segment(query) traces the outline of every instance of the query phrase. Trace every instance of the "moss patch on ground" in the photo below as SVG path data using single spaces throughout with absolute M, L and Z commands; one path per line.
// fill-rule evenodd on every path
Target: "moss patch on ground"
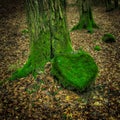
M 105 34 L 104 35 L 102 38 L 102 42 L 103 41 L 107 43 L 111 43 L 116 41 L 115 38 L 115 36 L 109 33 Z
M 95 79 L 98 72 L 98 68 L 92 57 L 87 53 L 81 50 L 82 51 L 76 52 L 75 52 L 67 54 L 60 54 L 56 56 L 55 57 L 52 62 L 52 69 L 51 73 L 59 80 L 60 84 L 61 84 L 66 88 L 79 89 L 77 90 L 83 91 L 93 83 Z
M 95 52 L 96 51 L 100 51 L 101 49 L 101 47 L 97 45 L 94 47 Z

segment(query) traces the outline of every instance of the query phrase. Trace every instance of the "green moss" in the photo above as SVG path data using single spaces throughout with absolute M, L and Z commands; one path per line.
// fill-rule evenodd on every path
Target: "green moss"
M 94 47 L 94 50 L 99 51 L 101 50 L 101 47 L 97 45 Z
M 17 70 L 17 71 L 13 73 L 11 78 L 9 79 L 12 80 L 23 77 L 25 77 L 29 74 L 33 74 L 35 77 L 38 71 L 39 72 L 44 71 L 44 67 L 46 63 L 52 59 L 56 54 L 64 52 L 68 52 L 72 51 L 72 47 L 70 38 L 66 23 L 66 16 L 65 16 L 63 7 L 60 0 L 58 2 L 51 0 L 48 5 L 49 7 L 49 12 L 45 10 L 47 3 L 46 6 L 42 0 L 40 4 L 39 5 L 39 1 L 34 1 L 31 3 L 30 4 L 27 0 L 26 6 L 28 29 L 29 30 L 23 30 L 22 33 L 26 33 L 29 32 L 30 40 L 30 54 L 28 60 L 28 62 L 23 66 L 24 67 Z M 50 13 L 50 17 L 49 15 Z
M 65 88 L 71 88 L 69 89 L 73 88 L 77 89 L 81 91 L 85 90 L 86 88 L 90 86 L 90 84 L 94 81 L 98 71 L 97 65 L 95 63 L 93 59 L 90 55 L 83 51 L 80 51 L 76 53 L 75 52 L 67 54 L 60 54 L 54 57 L 56 58 L 53 59 L 52 66 L 52 72 L 51 70 L 52 75 L 54 75 Z
M 15 71 L 9 79 L 10 80 L 14 80 L 20 78 L 25 77 L 31 73 L 32 73 L 33 69 L 33 67 L 31 65 L 31 60 L 29 59 L 23 67 L 24 68 L 19 68 L 19 69 Z
M 87 29 L 89 33 L 93 33 L 93 28 L 99 28 L 96 24 L 93 18 L 92 12 L 90 7 L 87 11 L 88 12 L 82 12 L 81 16 L 80 17 L 79 23 L 72 28 L 71 31 L 78 30 Z
M 48 20 L 49 22 L 48 15 L 46 15 L 46 11 L 42 11 L 43 15 L 40 15 L 39 10 L 40 10 L 39 7 L 38 1 L 33 1 L 32 3 L 28 1 L 26 1 L 26 10 L 27 16 L 28 30 L 27 29 L 22 31 L 22 33 L 29 33 L 30 39 L 30 54 L 28 60 L 25 65 L 21 68 L 20 68 L 15 72 L 12 75 L 10 79 L 11 80 L 19 79 L 20 78 L 25 77 L 30 74 L 33 74 L 31 75 L 36 76 L 38 68 L 41 72 L 42 71 L 44 70 L 44 66 L 50 59 L 50 34 L 49 25 Z M 42 7 L 43 9 L 43 6 Z
M 28 34 L 29 33 L 28 29 L 25 29 L 20 32 L 23 34 Z
M 39 40 L 37 40 L 32 43 L 31 42 L 30 51 L 30 55 L 27 62 L 26 63 L 23 67 L 24 68 L 20 68 L 15 72 L 13 73 L 10 79 L 10 80 L 14 80 L 20 78 L 28 76 L 30 74 L 31 74 L 35 77 L 37 73 L 38 69 L 40 71 L 44 71 L 44 67 L 46 63 L 46 62 L 50 61 L 50 45 L 49 36 L 49 32 L 45 32 L 47 33 L 41 33 L 38 39 Z
M 116 41 L 115 38 L 115 36 L 109 33 L 105 34 L 104 35 L 102 38 L 102 41 L 107 43 L 111 43 Z

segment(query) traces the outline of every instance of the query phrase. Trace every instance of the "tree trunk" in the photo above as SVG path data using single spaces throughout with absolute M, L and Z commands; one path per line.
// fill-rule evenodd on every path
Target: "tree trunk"
M 20 69 L 18 70 L 12 75 L 11 80 L 15 80 L 13 79 L 24 77 L 31 73 L 34 75 L 35 75 L 39 72 L 44 70 L 44 65 L 54 57 L 54 55 L 64 52 L 68 52 L 72 51 L 71 43 L 69 34 L 67 28 L 65 18 L 64 10 L 65 6 L 63 6 L 64 4 L 64 2 L 60 0 L 26 0 L 26 11 L 28 27 L 29 31 L 30 41 L 30 54 L 28 60 L 24 66 Z
M 106 10 L 108 12 L 113 10 L 119 7 L 119 3 L 118 0 L 113 0 L 113 4 L 111 0 L 105 0 Z
M 88 32 L 92 33 L 93 32 L 93 28 L 98 28 L 98 27 L 94 21 L 91 8 L 90 1 L 91 0 L 82 0 L 82 1 L 82 4 L 81 2 L 81 1 L 81 0 L 78 0 L 79 8 L 80 18 L 79 23 L 75 26 L 74 26 L 72 30 L 75 30 L 80 29 L 80 30 L 84 28 L 88 30 Z M 81 4 L 82 8 L 80 11 L 80 2 Z
M 112 4 L 112 1 L 110 0 L 105 0 L 106 10 L 108 12 L 113 10 L 114 8 Z
M 64 7 L 64 2 L 62 1 L 61 3 L 61 0 L 50 0 L 50 20 L 51 36 L 52 40 L 53 50 L 54 55 L 59 53 L 70 52 L 72 50 L 70 38 L 69 33 L 67 29 L 66 22 L 66 18 L 64 17 L 66 17 L 64 9 L 65 5 Z
M 118 0 L 114 0 L 114 4 L 115 8 L 118 8 L 119 7 Z

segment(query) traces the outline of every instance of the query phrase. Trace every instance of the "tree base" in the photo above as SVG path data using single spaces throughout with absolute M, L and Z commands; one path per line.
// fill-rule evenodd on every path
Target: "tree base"
M 93 33 L 93 28 L 98 28 L 96 29 L 100 28 L 95 24 L 95 22 L 91 20 L 86 21 L 86 20 L 82 18 L 77 25 L 72 28 L 71 31 L 78 30 L 87 29 L 89 33 Z
M 34 69 L 31 64 L 31 61 L 29 59 L 27 62 L 23 67 L 23 68 L 18 69 L 17 71 L 13 73 L 11 77 L 8 79 L 12 81 L 20 78 L 28 76 L 31 72 L 33 74 L 34 73 Z

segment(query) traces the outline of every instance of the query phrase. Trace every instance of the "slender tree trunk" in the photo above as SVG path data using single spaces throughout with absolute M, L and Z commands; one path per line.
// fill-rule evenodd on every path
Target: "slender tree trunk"
M 106 10 L 108 12 L 113 10 L 114 8 L 114 7 L 111 0 L 105 0 Z
M 54 55 L 64 52 L 68 52 L 72 51 L 71 43 L 69 34 L 67 28 L 65 19 L 64 8 L 65 8 L 64 1 L 58 0 L 26 0 L 26 11 L 28 27 L 29 31 L 30 41 L 30 54 L 28 60 L 24 66 L 20 69 L 18 70 L 12 75 L 11 80 L 15 80 L 13 79 L 24 77 L 31 73 L 34 75 L 35 75 L 39 72 L 44 70 L 44 65 L 54 57 Z
M 82 0 L 82 2 L 81 4 L 81 0 L 78 0 L 79 7 L 80 19 L 78 24 L 74 27 L 73 28 L 72 30 L 83 29 L 84 28 L 88 30 L 88 32 L 92 33 L 93 32 L 93 28 L 98 28 L 98 27 L 94 21 L 91 8 L 90 1 L 91 0 Z M 81 10 L 80 8 L 80 4 L 82 8 Z
M 118 8 L 119 4 L 118 5 L 118 0 L 114 0 L 114 4 L 115 8 Z

